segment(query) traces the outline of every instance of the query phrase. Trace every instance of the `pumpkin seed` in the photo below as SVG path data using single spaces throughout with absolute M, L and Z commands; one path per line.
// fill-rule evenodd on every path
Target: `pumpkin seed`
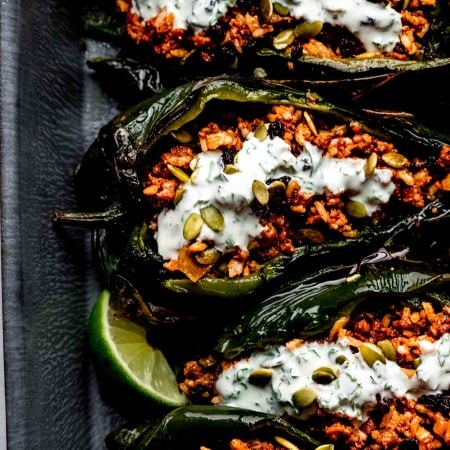
M 271 379 L 273 375 L 273 370 L 268 368 L 260 368 L 253 370 L 249 375 L 249 383 L 256 385 L 265 385 L 270 382 Z
M 217 249 L 213 248 L 209 248 L 197 254 L 196 253 L 195 258 L 199 264 L 203 265 L 207 265 L 214 264 L 220 259 L 221 253 Z
M 346 278 L 346 282 L 348 283 L 352 283 L 355 282 L 361 278 L 361 274 L 359 273 L 355 273 L 351 275 L 350 275 Z
M 275 2 L 274 4 L 273 2 L 273 7 L 276 13 L 277 13 L 282 16 L 286 16 L 289 15 L 290 11 L 291 10 L 287 7 L 281 4 L 282 3 Z
M 329 366 L 323 366 L 314 370 L 311 377 L 313 381 L 319 384 L 328 384 L 337 379 L 339 375 L 339 369 L 335 367 Z
M 418 49 L 414 54 L 414 60 L 418 62 L 422 62 L 424 57 L 424 50 L 422 49 Z
M 199 169 L 197 167 L 192 173 L 189 180 L 190 180 L 191 183 L 195 184 L 197 181 L 199 173 Z
M 260 5 L 261 16 L 262 20 L 264 23 L 268 23 L 270 20 L 272 16 L 273 12 L 273 5 L 271 0 L 261 0 Z
M 381 349 L 384 355 L 387 359 L 392 361 L 396 361 L 396 351 L 391 341 L 387 340 L 385 340 L 377 342 L 377 346 Z
M 413 364 L 415 368 L 416 368 L 420 366 L 421 362 L 422 362 L 420 357 L 419 357 L 417 358 L 413 361 Z
M 281 31 L 278 35 L 274 37 L 273 41 L 273 45 L 276 50 L 282 50 L 292 44 L 295 38 L 294 31 L 293 29 L 288 29 Z
M 194 156 L 190 162 L 189 165 L 190 169 L 193 171 L 197 168 L 198 160 L 198 156 Z
M 409 163 L 408 159 L 403 155 L 398 153 L 393 152 L 389 152 L 382 155 L 382 160 L 389 166 L 396 169 L 399 169 L 407 166 Z
M 299 389 L 294 393 L 292 397 L 292 401 L 295 406 L 299 408 L 303 408 L 308 406 L 312 404 L 316 400 L 317 396 L 317 390 L 310 386 L 306 386 Z
M 224 168 L 224 173 L 229 175 L 232 174 L 240 172 L 240 170 L 236 165 L 232 164 L 227 164 Z
M 416 374 L 416 370 L 415 369 L 401 368 L 400 370 L 410 379 Z
M 180 130 L 172 131 L 171 134 L 177 141 L 183 144 L 189 143 L 192 142 L 193 138 L 191 134 L 186 130 Z
M 166 164 L 168 169 L 171 173 L 173 175 L 180 180 L 180 181 L 185 182 L 189 181 L 190 178 L 188 174 L 181 169 L 170 164 Z
M 216 231 L 220 231 L 224 229 L 224 218 L 222 214 L 219 209 L 212 205 L 207 206 L 200 209 L 200 214 L 203 220 L 212 230 Z
M 356 201 L 349 201 L 346 205 L 346 210 L 347 212 L 351 217 L 360 219 L 366 217 L 367 215 L 367 211 L 365 206 L 363 203 Z
M 372 343 L 366 342 L 361 345 L 360 352 L 362 357 L 367 364 L 371 367 L 375 364 L 375 362 L 379 361 L 384 364 L 386 363 L 386 358 L 381 349 Z
M 275 441 L 288 450 L 300 450 L 299 447 L 294 444 L 283 437 L 279 436 L 274 436 Z
M 180 188 L 176 190 L 174 200 L 174 204 L 176 205 L 180 202 L 183 197 L 185 192 L 186 192 L 186 189 Z
M 314 37 L 318 35 L 322 31 L 323 25 L 322 21 L 317 21 L 309 22 L 305 21 L 297 25 L 294 30 L 295 37 L 300 38 L 309 39 Z
M 375 170 L 377 163 L 378 158 L 376 153 L 374 151 L 368 158 L 365 165 L 365 174 L 366 178 L 370 178 L 373 174 Z
M 256 67 L 253 72 L 254 77 L 259 78 L 266 78 L 267 76 L 267 72 L 263 69 L 265 68 L 260 67 Z
M 286 439 L 280 436 L 274 436 L 274 439 L 281 445 L 288 450 L 300 450 L 299 447 L 294 444 Z
M 335 380 L 336 379 L 333 375 L 328 372 L 317 370 L 315 370 L 312 375 L 312 377 L 313 381 L 319 384 L 329 384 Z
M 313 134 L 317 137 L 318 133 L 312 118 L 310 114 L 306 111 L 304 111 L 303 114 L 304 117 L 308 126 Z
M 183 235 L 184 239 L 189 241 L 195 239 L 199 235 L 204 222 L 202 218 L 199 214 L 195 213 L 191 213 L 186 220 L 183 229 Z
M 205 357 L 199 359 L 199 363 L 202 367 L 207 368 L 215 366 L 217 362 L 216 361 L 214 358 Z
M 343 366 L 347 366 L 349 363 L 349 362 L 348 358 L 344 355 L 338 355 L 335 360 L 336 363 Z
M 252 184 L 252 191 L 256 199 L 261 205 L 265 205 L 268 203 L 269 199 L 269 192 L 267 187 L 265 183 L 259 180 L 254 180 Z
M 258 241 L 254 240 L 253 240 L 249 241 L 249 242 L 247 246 L 247 249 L 250 251 L 258 247 L 259 247 L 259 245 Z
M 268 134 L 268 130 L 264 122 L 259 122 L 254 132 L 254 137 L 258 139 L 259 141 L 263 141 L 267 138 Z
M 324 444 L 322 445 L 321 445 L 315 448 L 315 450 L 334 450 L 334 445 L 332 444 Z
M 306 240 L 307 242 L 315 244 L 319 244 L 324 243 L 326 239 L 324 235 L 321 231 L 310 228 L 300 229 L 300 234 L 302 238 Z
M 359 230 L 348 230 L 350 231 L 345 231 L 343 232 L 343 236 L 348 238 L 353 239 L 358 238 L 360 234 L 358 231 Z
M 204 242 L 198 241 L 196 241 L 189 245 L 188 250 L 189 253 L 197 253 L 205 251 L 208 247 L 208 245 Z
M 269 194 L 275 195 L 279 193 L 282 193 L 286 190 L 286 186 L 283 182 L 279 180 L 276 180 L 270 184 L 268 188 L 269 192 Z
M 146 223 L 144 222 L 141 226 L 139 230 L 138 237 L 138 244 L 139 248 L 143 251 L 145 248 L 145 242 L 147 234 L 148 227 Z
M 307 416 L 305 417 L 316 415 L 318 410 L 318 406 L 317 402 L 314 402 L 310 405 L 302 409 L 302 414 L 305 415 Z

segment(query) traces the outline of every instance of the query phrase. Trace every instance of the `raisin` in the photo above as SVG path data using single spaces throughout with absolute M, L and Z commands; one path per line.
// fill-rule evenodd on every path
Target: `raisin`
M 287 200 L 280 196 L 277 196 L 274 200 L 276 201 L 271 202 L 270 207 L 272 212 L 276 214 L 282 215 L 286 215 L 288 214 L 290 210 L 290 206 Z
M 269 210 L 267 206 L 268 205 L 261 205 L 259 202 L 255 201 L 251 203 L 251 208 L 255 215 L 259 217 L 268 219 L 269 215 Z
M 220 48 L 218 52 L 217 51 L 216 57 L 220 62 L 223 66 L 230 66 L 235 62 L 236 56 L 237 56 L 236 51 L 233 46 L 229 45 L 225 45 L 221 47 Z
M 270 137 L 271 138 L 278 137 L 282 137 L 284 134 L 284 125 L 280 122 L 279 121 L 275 121 L 270 124 L 268 128 L 268 133 Z
M 423 57 L 425 61 L 435 59 L 439 57 L 439 54 L 433 49 L 429 47 L 425 47 Z
M 450 417 L 450 396 L 442 394 L 432 394 L 428 395 L 423 395 L 419 400 L 420 403 L 423 404 L 433 411 L 437 411 L 441 413 L 446 417 Z
M 345 58 L 353 57 L 355 55 L 362 52 L 360 47 L 357 42 L 353 39 L 348 38 L 344 38 L 340 41 L 339 46 L 339 48 L 341 56 Z
M 257 4 L 259 4 L 259 2 L 254 0 L 237 0 L 236 2 L 236 6 L 241 10 L 247 11 L 248 10 L 253 6 Z
M 409 439 L 404 439 L 400 444 L 398 448 L 400 450 L 419 450 L 419 444 L 417 440 L 418 439 L 411 438 L 407 438 Z
M 247 53 L 255 53 L 258 47 L 257 40 L 253 38 L 248 38 L 243 47 L 243 50 Z
M 223 41 L 225 37 L 226 33 L 226 31 L 223 23 L 217 22 L 217 23 L 213 25 L 207 30 L 207 34 L 214 42 L 219 43 Z
M 408 55 L 408 53 L 406 49 L 402 43 L 401 42 L 397 42 L 394 47 L 393 52 L 404 55 Z
M 221 156 L 222 160 L 224 166 L 229 164 L 233 164 L 236 152 L 234 149 L 230 148 L 231 149 L 224 149 Z
M 281 176 L 283 177 L 275 178 L 269 178 L 266 183 L 269 185 L 275 181 L 280 181 L 287 185 L 291 179 L 291 177 L 287 176 Z
M 305 162 L 302 167 L 303 172 L 304 171 L 308 171 L 311 170 L 312 166 L 310 163 Z
M 345 58 L 353 56 L 364 52 L 365 51 L 364 47 L 357 37 L 344 27 L 338 26 L 332 26 L 325 23 L 321 33 L 321 39 L 325 45 L 329 45 L 334 52 L 338 53 Z
M 301 42 L 298 41 L 294 43 L 291 49 L 291 58 L 294 59 L 300 59 L 303 55 L 303 47 L 301 43 Z
M 208 390 L 205 386 L 199 385 L 197 386 L 191 387 L 189 391 L 189 396 L 195 403 L 206 404 L 211 401 L 210 398 Z

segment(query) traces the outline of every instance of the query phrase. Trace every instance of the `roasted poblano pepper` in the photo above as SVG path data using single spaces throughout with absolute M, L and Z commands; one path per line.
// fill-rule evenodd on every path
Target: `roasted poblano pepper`
M 417 298 L 428 298 L 441 308 L 449 304 L 447 292 L 450 279 L 449 253 L 450 249 L 450 237 L 446 231 L 450 221 L 450 210 L 438 217 L 431 218 L 423 214 L 420 228 L 416 228 L 416 224 L 411 223 L 391 234 L 384 247 L 352 264 L 332 266 L 316 271 L 311 271 L 283 284 L 256 306 L 243 313 L 240 318 L 229 323 L 218 341 L 216 349 L 227 357 L 232 358 L 244 352 L 263 347 L 267 344 L 281 343 L 293 338 L 311 338 L 326 332 L 339 317 L 348 316 L 357 308 L 370 309 L 396 299 L 414 304 Z
M 146 429 L 139 431 L 139 435 L 134 442 L 130 443 L 127 435 L 124 445 L 120 445 L 121 436 L 117 432 L 110 439 L 110 448 L 116 450 L 177 450 L 181 448 L 195 450 L 203 446 L 210 447 L 216 450 L 229 448 L 229 442 L 235 438 L 252 438 L 266 439 L 274 443 L 274 437 L 280 437 L 302 449 L 314 449 L 319 446 L 319 442 L 279 417 L 268 414 L 250 411 L 243 409 L 224 406 L 206 406 L 192 405 L 173 410 L 169 413 L 156 425 L 148 425 Z
M 391 142 L 411 161 L 419 154 L 430 172 L 437 171 L 442 179 L 446 177 L 446 169 L 437 164 L 440 152 L 450 139 L 414 123 L 398 122 L 359 113 L 331 104 L 314 94 L 299 91 L 282 85 L 244 78 L 232 78 L 224 76 L 185 84 L 174 89 L 163 92 L 119 115 L 103 128 L 95 141 L 85 155 L 76 173 L 76 183 L 83 209 L 92 211 L 95 222 L 102 217 L 94 211 L 105 211 L 105 225 L 97 225 L 96 237 L 97 253 L 109 283 L 113 285 L 117 279 L 128 280 L 146 301 L 164 302 L 177 301 L 184 294 L 194 293 L 198 297 L 240 297 L 247 294 L 269 293 L 268 289 L 274 280 L 293 277 L 303 270 L 302 265 L 307 260 L 309 265 L 317 261 L 318 266 L 344 262 L 349 253 L 361 256 L 380 247 L 389 237 L 417 222 L 427 221 L 447 212 L 449 207 L 444 190 L 433 194 L 441 197 L 421 210 L 390 211 L 387 218 L 378 224 L 362 220 L 358 226 L 358 234 L 348 238 L 328 239 L 317 244 L 310 242 L 297 248 L 293 254 L 279 256 L 267 262 L 256 273 L 232 279 L 206 275 L 195 283 L 163 267 L 163 260 L 157 251 L 154 239 L 146 224 L 145 198 L 142 194 L 146 168 L 159 160 L 161 153 L 161 142 L 171 138 L 171 133 L 195 122 L 210 105 L 221 103 L 229 105 L 234 109 L 244 105 L 279 105 L 292 106 L 319 119 L 323 118 L 347 126 L 355 122 L 373 136 Z M 57 220 L 75 221 L 75 216 L 60 214 Z M 90 219 L 88 214 L 77 218 L 84 220 Z
M 84 205 L 89 206 L 94 210 L 100 208 L 105 209 L 119 200 L 125 210 L 132 210 L 142 202 L 142 173 L 146 159 L 158 159 L 156 141 L 196 119 L 211 101 L 232 101 L 238 109 L 240 103 L 259 103 L 269 105 L 292 105 L 302 110 L 335 119 L 344 124 L 359 122 L 363 129 L 377 137 L 389 140 L 405 152 L 406 156 L 413 157 L 420 151 L 430 164 L 435 161 L 443 145 L 447 145 L 449 137 L 438 133 L 412 122 L 391 123 L 387 120 L 382 120 L 332 104 L 314 94 L 300 91 L 279 84 L 248 78 L 222 76 L 185 84 L 152 97 L 120 114 L 101 129 L 98 137 L 86 153 L 76 173 L 77 187 Z
M 228 17 L 223 20 L 213 15 L 207 23 L 214 24 L 204 31 L 198 30 L 201 22 L 195 22 L 196 32 L 177 29 L 173 38 L 169 29 L 156 28 L 151 32 L 130 11 L 121 13 L 119 9 L 125 11 L 131 7 L 131 2 L 121 2 L 120 8 L 114 8 L 115 0 L 101 2 L 94 7 L 88 2 L 82 15 L 85 29 L 91 32 L 105 34 L 108 38 L 120 36 L 123 53 L 158 66 L 167 80 L 209 76 L 223 73 L 236 74 L 254 74 L 263 71 L 269 78 L 288 79 L 315 77 L 319 79 L 353 76 L 363 73 L 376 74 L 397 71 L 421 71 L 425 69 L 448 65 L 450 54 L 448 22 L 449 13 L 447 1 L 431 2 L 417 14 L 417 8 L 407 1 L 395 5 L 399 21 L 402 14 L 402 24 L 409 38 L 400 38 L 398 44 L 390 50 L 383 46 L 384 32 L 391 27 L 392 16 L 383 19 L 371 17 L 369 12 L 363 18 L 353 17 L 353 21 L 374 31 L 379 31 L 380 36 L 372 35 L 373 42 L 364 42 L 364 30 L 353 29 L 354 34 L 346 29 L 345 23 L 333 28 L 331 22 L 347 15 L 341 11 L 335 13 L 334 19 L 323 18 L 316 20 L 310 17 L 307 22 L 295 17 L 296 2 L 273 2 L 269 0 L 211 2 L 209 14 L 216 14 L 220 2 L 223 14 L 228 8 Z M 229 29 L 232 22 L 241 22 L 240 38 L 233 37 L 237 31 Z M 202 16 L 208 12 L 200 10 L 202 4 L 198 1 L 195 14 Z M 158 50 L 151 48 L 161 44 L 166 38 L 169 43 Z M 155 5 L 152 15 L 157 15 L 159 8 Z M 139 2 L 132 2 L 134 6 L 139 9 Z M 359 3 L 358 8 L 363 10 L 364 6 Z M 149 10 L 144 5 L 142 11 Z M 377 20 L 384 23 L 378 26 Z M 419 22 L 413 26 L 414 19 Z
M 330 268 L 325 273 L 319 272 L 311 276 L 290 281 L 265 298 L 261 303 L 243 314 L 241 318 L 228 324 L 218 343 L 216 349 L 230 359 L 256 348 L 264 348 L 266 344 L 282 343 L 294 338 L 309 338 L 319 335 L 329 329 L 339 317 L 348 316 L 356 307 L 364 302 L 368 305 L 394 298 L 407 299 L 423 293 L 428 290 L 432 291 L 447 286 L 450 281 L 450 274 L 447 261 L 440 269 L 431 269 L 427 263 L 408 263 L 393 257 L 383 249 L 353 266 Z
M 164 87 L 161 78 L 160 71 L 154 67 L 130 58 L 102 58 L 98 57 L 88 61 L 87 66 L 94 71 L 96 76 L 108 94 L 117 99 L 121 105 L 133 105 L 153 95 L 162 91 Z M 122 87 L 117 90 L 117 86 Z

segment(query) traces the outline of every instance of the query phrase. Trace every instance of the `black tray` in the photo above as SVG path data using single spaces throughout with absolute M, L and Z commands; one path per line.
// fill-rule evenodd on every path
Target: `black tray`
M 0 448 L 36 450 L 103 449 L 105 436 L 122 422 L 123 418 L 108 401 L 103 401 L 87 347 L 86 324 L 90 308 L 100 291 L 101 285 L 93 269 L 89 232 L 80 228 L 56 228 L 52 222 L 53 211 L 76 209 L 76 200 L 72 183 L 72 173 L 80 158 L 99 130 L 116 112 L 114 104 L 101 90 L 86 66 L 87 51 L 95 55 L 110 52 L 109 48 L 82 38 L 77 26 L 78 18 L 74 2 L 59 0 L 5 0 L 1 7 L 1 206 L 4 385 L 0 366 Z M 408 88 L 400 79 L 383 98 L 396 106 L 397 93 L 403 88 L 409 106 L 425 119 L 446 129 L 450 101 L 448 73 L 440 73 L 440 86 L 433 83 L 422 85 L 417 80 Z M 408 94 L 410 88 L 421 91 L 420 101 Z M 424 99 L 434 114 L 428 114 Z M 378 103 L 380 99 L 377 90 L 373 95 Z M 442 113 L 434 106 L 443 107 Z
M 72 186 L 72 173 L 80 157 L 99 129 L 115 112 L 86 68 L 86 41 L 81 39 L 77 26 L 76 12 L 70 9 L 75 2 L 52 0 L 24 0 L 20 2 L 7 0 L 1 4 L 1 119 L 2 281 L 4 358 L 6 402 L 0 401 L 0 448 L 5 448 L 5 426 L 8 449 L 29 450 L 102 449 L 105 435 L 121 421 L 113 408 L 102 402 L 86 344 L 85 327 L 90 307 L 100 291 L 99 283 L 92 268 L 89 232 L 80 229 L 60 230 L 53 226 L 52 215 L 55 210 L 75 208 L 76 202 Z

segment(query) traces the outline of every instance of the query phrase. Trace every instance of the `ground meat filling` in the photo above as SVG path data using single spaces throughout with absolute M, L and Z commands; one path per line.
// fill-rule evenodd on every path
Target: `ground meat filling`
M 237 439 L 233 439 L 229 444 L 229 449 L 232 450 L 286 450 L 287 447 L 284 445 L 278 445 L 268 442 L 264 442 L 260 440 L 256 439 L 246 440 Z M 212 449 L 202 446 L 201 445 L 200 450 L 212 450 Z
M 361 423 L 340 415 L 316 408 L 306 421 L 301 422 L 303 428 L 320 440 L 335 444 L 336 448 L 352 450 L 361 449 L 377 450 L 388 449 L 412 449 L 429 450 L 450 447 L 450 396 L 449 391 L 434 395 L 425 395 L 417 400 L 401 398 L 380 402 L 372 409 L 368 418 Z M 424 301 L 418 309 L 407 306 L 400 309 L 396 305 L 375 313 L 364 312 L 346 321 L 339 320 L 329 334 L 327 341 L 334 341 L 345 336 L 355 348 L 359 348 L 363 342 L 372 342 L 389 341 L 395 349 L 397 362 L 409 377 L 413 375 L 421 356 L 418 341 L 422 339 L 435 342 L 450 330 L 450 307 L 445 307 L 437 313 L 430 302 Z M 211 355 L 209 357 L 186 363 L 184 367 L 184 378 L 179 387 L 196 403 L 220 403 L 220 398 L 214 388 L 214 382 L 222 371 L 233 363 L 222 361 Z M 297 348 L 305 343 L 300 340 L 294 340 L 286 344 L 287 348 Z
M 305 145 L 313 145 L 326 157 L 341 161 L 346 158 L 361 158 L 371 162 L 370 170 L 387 170 L 395 187 L 389 201 L 364 218 L 358 215 L 359 202 L 349 202 L 347 191 L 336 194 L 328 190 L 316 195 L 304 191 L 296 177 L 282 176 L 265 180 L 270 195 L 267 203 L 253 200 L 250 205 L 252 215 L 257 217 L 262 231 L 246 248 L 231 245 L 226 251 L 218 251 L 214 243 L 207 239 L 193 238 L 179 248 L 176 256 L 167 259 L 165 266 L 172 271 L 181 271 L 194 282 L 208 274 L 218 277 L 241 277 L 257 272 L 264 263 L 279 255 L 289 255 L 302 245 L 323 243 L 330 239 L 357 237 L 359 228 L 364 224 L 377 224 L 399 207 L 414 211 L 433 200 L 440 191 L 449 189 L 448 172 L 448 148 L 444 147 L 436 164 L 439 174 L 432 175 L 425 162 L 419 158 L 410 161 L 391 144 L 366 133 L 359 123 L 333 123 L 313 113 L 304 112 L 292 106 L 280 105 L 273 106 L 251 105 L 247 110 L 241 105 L 238 113 L 222 112 L 216 104 L 213 111 L 209 111 L 197 121 L 161 140 L 159 144 L 160 158 L 150 164 L 144 177 L 143 192 L 149 211 L 148 228 L 154 232 L 158 232 L 158 216 L 164 209 L 174 209 L 186 189 L 182 186 L 196 174 L 193 165 L 197 156 L 221 151 L 221 165 L 233 171 L 233 162 L 250 136 L 263 132 L 267 139 L 282 139 L 295 157 L 304 154 Z
M 116 0 L 118 9 L 127 16 L 127 30 L 130 37 L 139 44 L 148 45 L 149 52 L 158 58 L 183 60 L 195 51 L 205 63 L 214 63 L 231 66 L 240 55 L 250 55 L 257 49 L 266 48 L 275 49 L 294 59 L 307 55 L 331 58 L 345 58 L 352 57 L 367 58 L 382 57 L 400 60 L 421 60 L 425 57 L 422 43 L 430 27 L 428 18 L 436 6 L 436 0 L 412 0 L 405 2 L 390 0 L 386 3 L 401 14 L 401 28 L 398 42 L 392 50 L 368 51 L 356 36 L 342 26 L 334 26 L 324 23 L 316 33 L 306 32 L 298 33 L 291 39 L 286 30 L 294 30 L 305 21 L 301 18 L 294 18 L 283 8 L 274 7 L 269 15 L 263 5 L 272 2 L 258 1 L 237 1 L 235 6 L 229 8 L 226 14 L 206 30 L 195 33 L 191 30 L 174 27 L 174 14 L 164 8 L 154 17 L 146 21 L 132 9 L 132 0 Z

